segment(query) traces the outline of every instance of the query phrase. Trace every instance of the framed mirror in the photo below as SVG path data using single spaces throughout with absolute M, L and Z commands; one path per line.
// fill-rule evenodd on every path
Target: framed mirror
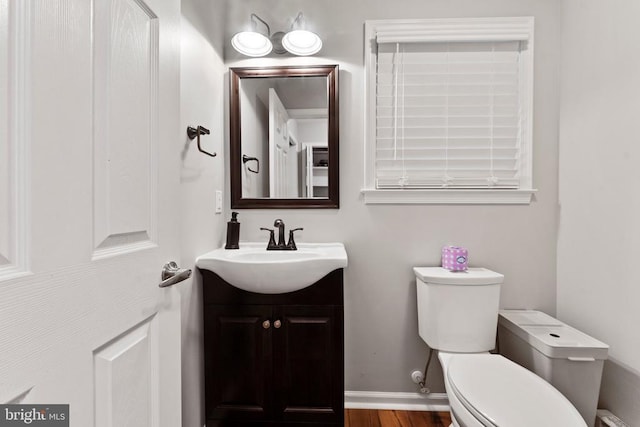
M 338 65 L 318 65 L 314 66 L 294 66 L 230 68 L 230 142 L 231 208 L 339 208 L 339 178 L 338 77 Z

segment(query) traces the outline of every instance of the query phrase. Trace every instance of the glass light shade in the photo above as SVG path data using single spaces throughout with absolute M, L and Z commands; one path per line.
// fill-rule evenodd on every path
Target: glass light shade
M 256 57 L 264 56 L 270 53 L 273 47 L 271 42 L 268 37 L 258 32 L 252 31 L 243 31 L 235 34 L 231 41 L 232 46 L 239 52 L 247 56 Z
M 304 56 L 312 55 L 318 52 L 322 46 L 322 41 L 319 36 L 312 32 L 305 30 L 293 30 L 286 33 L 282 40 L 282 44 L 287 51 L 295 55 Z

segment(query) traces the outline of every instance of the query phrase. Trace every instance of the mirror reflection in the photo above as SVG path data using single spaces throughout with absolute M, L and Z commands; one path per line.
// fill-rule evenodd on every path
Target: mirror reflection
M 328 198 L 328 155 L 327 86 L 326 77 L 273 77 L 258 79 L 242 79 L 240 83 L 241 139 L 243 168 L 242 181 L 242 198 Z
M 338 170 L 337 157 L 337 126 L 335 66 L 316 67 L 267 67 L 251 69 L 231 68 L 231 135 L 232 207 L 337 207 Z

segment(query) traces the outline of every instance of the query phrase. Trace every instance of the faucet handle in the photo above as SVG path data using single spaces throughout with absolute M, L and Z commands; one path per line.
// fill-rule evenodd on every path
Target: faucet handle
M 289 232 L 289 240 L 286 246 L 288 250 L 297 250 L 297 248 L 296 244 L 294 240 L 294 232 L 303 230 L 303 228 L 296 228 L 294 229 L 290 229 Z
M 274 230 L 272 229 L 261 227 L 260 226 L 260 230 L 269 231 L 270 233 L 269 241 L 268 243 L 267 250 L 271 250 L 276 248 L 277 244 L 276 246 L 274 235 Z

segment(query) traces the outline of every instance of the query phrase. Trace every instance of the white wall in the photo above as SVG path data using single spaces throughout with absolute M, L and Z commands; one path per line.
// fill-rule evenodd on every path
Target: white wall
M 311 119 L 297 119 L 296 121 L 298 125 L 298 139 L 300 143 L 324 143 L 325 147 L 328 140 L 328 120 L 325 118 L 313 118 Z
M 225 69 L 221 55 L 222 47 L 221 43 L 224 14 L 224 5 L 221 1 L 201 0 L 182 0 L 181 85 L 181 126 L 185 131 L 183 140 L 175 142 L 183 144 L 181 179 L 181 199 L 176 201 L 182 206 L 181 224 L 176 224 L 181 230 L 181 266 L 194 269 L 193 279 L 180 284 L 182 303 L 182 347 L 183 427 L 204 426 L 204 384 L 202 334 L 202 303 L 200 278 L 195 270 L 195 258 L 201 254 L 221 246 L 225 237 L 226 215 L 215 215 L 214 210 L 215 202 L 214 198 L 215 190 L 224 190 L 225 145 L 223 141 L 225 129 L 223 95 L 225 88 Z M 199 152 L 195 140 L 191 141 L 186 137 L 186 129 L 188 125 L 194 126 L 201 125 L 209 129 L 212 133 L 202 137 L 201 144 L 205 150 L 217 152 L 217 157 L 211 158 Z
M 640 425 L 640 344 L 638 329 L 640 322 L 640 286 L 637 266 L 640 253 L 640 167 L 640 56 L 637 49 L 640 36 L 640 3 L 635 0 L 604 2 L 593 0 L 562 0 L 562 68 L 560 134 L 560 209 L 558 251 L 557 313 L 559 318 L 610 345 L 610 360 L 605 364 L 600 405 L 609 409 L 632 426 Z
M 340 210 L 241 210 L 241 240 L 267 241 L 259 226 L 271 226 L 275 218 L 282 218 L 289 227 L 305 227 L 297 239 L 302 242 L 343 241 L 349 254 L 349 266 L 345 272 L 345 339 L 346 389 L 368 391 L 416 391 L 408 375 L 412 369 L 423 369 L 428 347 L 418 337 L 413 266 L 438 265 L 441 248 L 446 243 L 469 247 L 471 265 L 489 267 L 506 275 L 501 306 L 512 308 L 538 308 L 555 315 L 556 248 L 558 165 L 557 153 L 559 73 L 560 5 L 556 0 L 398 0 L 391 3 L 387 0 L 323 0 L 227 0 L 225 61 L 228 66 L 249 66 L 318 63 L 339 63 L 340 133 Z M 376 206 L 363 204 L 360 193 L 363 181 L 364 107 L 363 26 L 366 19 L 458 17 L 508 16 L 534 16 L 536 20 L 535 50 L 534 185 L 539 191 L 531 206 Z M 228 41 L 232 34 L 247 25 L 250 12 L 254 12 L 269 22 L 273 31 L 282 30 L 298 11 L 303 11 L 309 24 L 324 40 L 323 50 L 314 58 L 284 58 L 242 59 L 232 51 Z M 434 391 L 444 391 L 437 362 L 429 379 Z

